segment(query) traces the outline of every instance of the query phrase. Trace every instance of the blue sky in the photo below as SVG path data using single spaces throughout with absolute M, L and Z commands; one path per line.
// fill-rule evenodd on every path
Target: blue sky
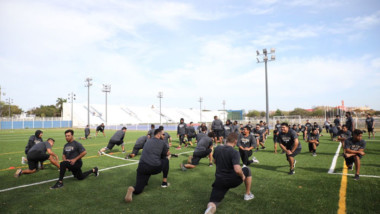
M 347 106 L 368 106 L 375 109 L 380 109 L 380 12 L 380 1 L 293 0 L 287 1 L 268 0 L 258 1 L 157 1 L 126 1 L 80 0 L 73 1 L 43 0 L 30 1 L 16 0 L 10 1 L 0 0 L 0 84 L 6 94 L 2 99 L 10 97 L 25 110 L 41 105 L 54 104 L 58 97 L 66 98 L 71 91 L 77 95 L 77 102 L 87 102 L 87 90 L 84 86 L 84 79 L 92 76 L 91 102 L 101 104 L 105 102 L 102 84 L 111 84 L 112 89 L 108 97 L 109 104 L 142 105 L 158 105 L 157 92 L 163 91 L 162 107 L 199 108 L 198 97 L 204 97 L 203 106 L 208 109 L 222 109 L 222 103 L 225 99 L 227 109 L 265 110 L 265 65 L 256 63 L 256 50 L 276 48 L 276 61 L 268 63 L 269 93 L 269 110 L 290 110 L 296 107 L 309 108 L 319 105 L 338 106 L 343 99 Z

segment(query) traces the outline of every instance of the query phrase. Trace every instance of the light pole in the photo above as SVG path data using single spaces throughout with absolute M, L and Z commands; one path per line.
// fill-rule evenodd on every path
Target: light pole
M 222 103 L 223 105 L 223 110 L 224 118 L 224 122 L 226 122 L 226 116 L 225 105 L 226 103 L 224 99 Z
M 72 91 L 71 93 L 67 95 L 69 96 L 68 99 L 71 104 L 71 127 L 73 127 L 73 103 L 75 99 L 76 101 L 76 96 Z
M 108 119 L 107 112 L 107 93 L 110 93 L 111 91 L 111 85 L 103 84 L 103 87 L 102 92 L 105 92 L 105 114 L 106 126 L 107 124 Z
M 7 94 L 3 92 L 2 93 L 1 87 L 0 85 L 0 119 L 2 116 L 2 107 L 1 98 L 2 94 L 4 96 Z
M 256 54 L 257 52 L 257 63 L 261 63 L 264 62 L 265 64 L 265 75 L 266 93 L 266 123 L 269 124 L 269 109 L 268 92 L 268 85 L 267 68 L 267 62 L 270 61 L 275 61 L 275 48 L 271 48 L 270 53 L 267 52 L 267 49 L 263 49 L 263 54 L 260 54 L 260 53 L 257 49 Z M 263 56 L 262 59 L 264 61 L 260 61 L 259 56 L 261 55 Z M 271 55 L 271 59 L 269 61 L 268 58 L 268 54 Z
M 85 83 L 86 83 L 85 86 L 86 87 L 88 88 L 88 124 L 90 127 L 90 86 L 92 86 L 92 82 L 91 84 L 92 78 L 86 78 Z
M 161 100 L 163 97 L 163 92 L 159 92 L 157 97 L 159 98 L 160 104 L 160 123 L 162 126 L 161 119 L 161 114 L 162 116 L 161 111 Z
M 202 105 L 203 99 L 201 96 L 198 101 L 200 102 L 200 122 L 202 122 L 202 109 L 201 111 L 202 107 L 201 109 Z
M 13 99 L 9 98 L 7 98 L 6 101 L 8 103 L 9 111 L 9 118 L 11 118 L 11 104 L 13 103 Z

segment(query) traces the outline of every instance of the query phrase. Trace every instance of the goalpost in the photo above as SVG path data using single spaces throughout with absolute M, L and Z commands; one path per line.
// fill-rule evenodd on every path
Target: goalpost
M 295 124 L 301 124 L 301 116 L 299 115 L 290 115 L 288 116 L 273 116 L 273 127 L 274 127 L 277 121 L 277 119 L 280 123 L 284 123 L 285 122 L 289 124 L 289 126 Z

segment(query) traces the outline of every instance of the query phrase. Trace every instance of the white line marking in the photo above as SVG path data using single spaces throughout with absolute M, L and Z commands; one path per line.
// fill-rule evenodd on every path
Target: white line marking
M 365 177 L 376 178 L 380 178 L 380 176 L 370 175 L 361 175 L 360 173 L 360 177 Z M 330 173 L 328 174 L 340 175 L 355 176 L 354 174 L 350 174 L 336 173 Z
M 122 160 L 127 161 L 131 161 L 136 162 L 137 161 L 138 163 L 138 160 L 135 160 L 127 159 L 115 156 L 104 153 L 103 155 L 113 158 Z
M 339 145 L 337 149 L 331 164 L 330 168 L 328 172 L 330 174 L 334 173 L 334 172 L 336 165 L 339 154 L 341 148 L 341 144 L 339 141 Z

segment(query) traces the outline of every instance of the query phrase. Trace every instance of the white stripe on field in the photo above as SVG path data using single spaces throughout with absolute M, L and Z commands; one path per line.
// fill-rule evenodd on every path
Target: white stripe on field
M 44 181 L 34 183 L 30 184 L 23 185 L 9 188 L 0 190 L 0 192 L 4 192 L 16 189 L 28 187 L 38 185 L 55 181 L 57 181 L 57 178 L 53 179 L 52 179 Z M 104 171 L 108 170 L 125 166 L 136 164 L 139 162 L 137 160 L 136 162 L 125 164 L 115 166 L 102 169 L 98 170 L 100 171 Z M 72 175 L 68 176 L 65 176 L 64 179 L 68 178 L 72 178 L 74 176 Z
M 380 176 L 370 175 L 361 175 L 360 173 L 360 177 L 365 177 L 376 178 L 380 178 Z M 350 174 L 336 173 L 331 173 L 330 174 L 341 175 L 352 176 L 356 176 L 354 174 Z
M 339 145 L 337 149 L 334 157 L 331 164 L 330 168 L 328 172 L 330 174 L 334 173 L 334 172 L 336 165 L 339 154 L 341 148 L 341 144 L 339 141 Z
M 104 153 L 103 154 L 103 155 L 113 158 L 122 160 L 127 161 L 133 161 L 134 162 L 139 160 L 135 160 L 127 159 L 115 156 Z

